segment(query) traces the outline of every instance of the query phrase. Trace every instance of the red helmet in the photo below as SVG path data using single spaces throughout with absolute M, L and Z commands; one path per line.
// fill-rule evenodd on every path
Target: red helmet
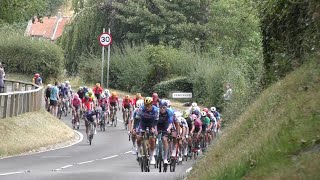
M 39 72 L 38 74 L 37 72 L 34 76 L 37 78 L 40 76 Z
M 203 111 L 207 113 L 209 112 L 209 109 L 208 108 L 204 108 Z
M 157 93 L 153 93 L 152 96 L 154 98 L 158 98 L 158 94 Z

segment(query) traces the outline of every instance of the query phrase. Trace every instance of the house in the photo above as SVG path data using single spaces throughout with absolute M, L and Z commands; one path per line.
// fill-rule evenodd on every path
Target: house
M 56 39 L 62 35 L 64 27 L 69 21 L 71 17 L 65 17 L 61 16 L 61 13 L 58 13 L 58 15 L 54 17 L 44 17 L 40 20 L 43 22 L 38 22 L 40 21 L 36 20 L 33 22 L 31 19 L 28 23 L 27 30 L 26 28 L 25 36 L 29 36 L 33 38 L 34 39 L 46 39 L 51 41 L 55 41 Z

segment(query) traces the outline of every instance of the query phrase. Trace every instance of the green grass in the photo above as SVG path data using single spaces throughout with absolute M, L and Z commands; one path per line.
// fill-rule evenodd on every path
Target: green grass
M 313 58 L 301 67 L 280 81 L 274 84 L 263 92 L 260 96 L 247 110 L 244 114 L 231 125 L 225 129 L 223 134 L 206 155 L 198 162 L 190 173 L 188 179 L 320 179 L 320 62 L 318 57 Z
M 0 148 L 0 157 L 4 157 L 38 150 L 58 143 L 62 143 L 71 140 L 75 137 L 74 131 L 58 119 L 54 117 L 49 113 L 45 111 L 39 111 L 37 112 L 32 112 L 20 115 L 16 117 L 8 118 L 0 120 L 0 141 L 1 139 Z

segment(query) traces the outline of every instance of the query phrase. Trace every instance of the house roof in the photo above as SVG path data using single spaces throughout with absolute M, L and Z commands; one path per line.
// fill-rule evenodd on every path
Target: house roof
M 44 17 L 43 19 L 43 23 L 38 22 L 37 18 L 36 20 L 33 24 L 30 19 L 29 24 L 27 30 L 26 35 L 31 36 L 42 36 L 47 39 L 56 40 L 60 35 L 61 37 L 64 27 L 70 18 L 71 17 L 59 17 L 61 18 L 55 17 Z

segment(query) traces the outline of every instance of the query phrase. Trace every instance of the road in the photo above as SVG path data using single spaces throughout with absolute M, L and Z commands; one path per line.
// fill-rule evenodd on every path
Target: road
M 105 132 L 98 131 L 97 135 L 94 136 L 93 143 L 91 146 L 86 142 L 85 129 L 83 122 L 78 131 L 84 135 L 84 137 L 82 141 L 70 147 L 60 149 L 31 155 L 19 156 L 3 159 L 0 160 L 0 180 L 16 180 L 24 179 L 28 180 L 41 179 L 54 179 L 65 180 L 70 179 L 87 180 L 88 178 L 93 179 L 138 179 L 140 180 L 152 178 L 154 180 L 159 179 L 181 179 L 192 166 L 195 161 L 190 160 L 176 167 L 176 172 L 159 173 L 152 165 L 151 172 L 140 172 L 140 168 L 136 160 L 136 156 L 132 155 L 131 152 L 132 143 L 128 141 L 128 137 L 127 132 L 124 128 L 123 123 L 118 121 L 118 127 L 111 127 L 108 125 Z M 62 121 L 71 127 L 71 114 L 66 117 L 62 117 Z M 118 111 L 117 116 L 120 121 L 122 120 L 122 114 Z

